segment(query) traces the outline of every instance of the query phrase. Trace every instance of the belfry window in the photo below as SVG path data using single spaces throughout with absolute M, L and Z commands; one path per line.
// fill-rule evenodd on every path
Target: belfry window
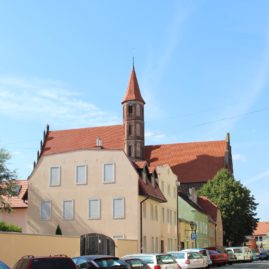
M 128 147 L 128 156 L 130 156 L 131 158 L 132 154 L 132 146 L 130 144 Z
M 132 124 L 128 125 L 128 135 L 132 135 L 132 125 L 130 125 Z
M 130 105 L 128 107 L 128 113 L 130 116 L 133 112 L 133 107 L 134 106 Z

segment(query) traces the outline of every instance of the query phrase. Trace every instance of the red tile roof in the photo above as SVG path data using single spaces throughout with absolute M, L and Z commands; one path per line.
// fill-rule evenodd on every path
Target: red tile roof
M 224 163 L 226 146 L 226 140 L 220 141 L 196 142 L 158 145 L 152 146 L 145 146 L 145 158 L 149 166 L 149 170 L 152 172 L 159 165 L 168 164 L 176 175 L 181 183 L 192 183 L 205 182 L 213 178 L 219 169 L 224 167 Z M 123 125 L 116 125 L 112 126 L 108 126 L 85 128 L 56 131 L 49 131 L 41 154 L 46 155 L 96 148 L 96 139 L 99 138 L 102 142 L 102 148 L 107 149 L 119 149 L 123 150 L 124 146 L 124 134 Z M 136 162 L 137 169 L 145 165 L 144 161 Z
M 26 180 L 16 180 L 16 181 L 15 185 L 19 185 L 20 186 L 20 190 L 17 196 L 5 197 L 3 197 L 5 201 L 6 202 L 10 204 L 11 208 L 27 208 L 28 206 L 27 198 L 25 201 L 25 196 L 28 189 L 28 181 Z
M 209 215 L 216 223 L 217 221 L 217 213 L 219 209 L 217 205 L 216 205 L 210 200 L 206 197 L 204 196 L 199 196 L 198 199 L 198 204 L 204 209 L 208 216 Z
M 102 148 L 107 149 L 123 149 L 123 125 L 114 125 L 112 126 L 107 126 L 86 128 L 55 131 L 49 131 L 48 136 L 46 140 L 44 145 L 42 155 L 48 155 L 58 153 L 68 152 L 72 151 L 90 149 L 96 148 L 96 140 L 97 138 L 101 139 L 102 143 Z
M 161 191 L 157 183 L 156 184 L 154 188 L 149 180 L 148 179 L 146 184 L 143 180 L 143 179 L 140 178 L 139 181 L 139 191 L 140 195 L 147 196 L 160 202 L 167 202 L 166 198 L 165 197 Z
M 162 164 L 169 164 L 174 173 L 178 176 L 178 180 L 182 183 L 188 183 L 205 182 L 213 178 L 219 169 L 224 167 L 224 163 L 226 146 L 226 142 L 224 140 L 222 141 L 194 142 L 188 143 L 166 144 L 162 145 L 148 146 L 145 147 L 145 156 L 150 166 L 156 167 Z
M 132 101 L 134 100 L 143 102 L 145 105 L 145 102 L 142 97 L 141 95 L 139 86 L 134 67 L 133 66 L 131 73 L 128 85 L 127 87 L 125 96 L 122 101 L 122 104 L 126 102 L 127 101 Z
M 266 235 L 269 231 L 269 222 L 258 222 L 257 228 L 256 229 L 253 233 L 254 236 L 259 236 Z

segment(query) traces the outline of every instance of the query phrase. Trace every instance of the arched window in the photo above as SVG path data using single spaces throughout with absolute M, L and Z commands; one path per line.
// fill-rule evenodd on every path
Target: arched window
M 137 143 L 136 146 L 136 153 L 137 157 L 140 157 L 141 155 L 141 147 L 140 143 Z

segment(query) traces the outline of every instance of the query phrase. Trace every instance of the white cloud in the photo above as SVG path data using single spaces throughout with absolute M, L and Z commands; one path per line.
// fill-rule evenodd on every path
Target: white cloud
M 233 154 L 233 161 L 237 161 L 246 162 L 247 160 L 246 156 L 242 154 Z
M 69 128 L 74 127 L 102 125 L 109 125 L 118 123 L 120 120 L 108 111 L 104 111 L 92 104 L 82 99 L 84 98 L 77 92 L 70 90 L 63 84 L 56 81 L 37 79 L 23 79 L 11 77 L 0 77 L 0 113 L 8 116 L 14 118 L 26 120 L 38 120 L 45 123 L 52 122 L 56 127 L 64 126 Z

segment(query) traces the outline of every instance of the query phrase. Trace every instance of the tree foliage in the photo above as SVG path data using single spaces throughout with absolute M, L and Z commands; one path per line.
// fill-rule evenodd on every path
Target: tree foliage
M 0 224 L 0 231 L 11 232 L 22 232 L 22 228 L 17 226 L 13 224 L 8 224 L 4 222 L 1 221 Z
M 0 210 L 9 211 L 11 210 L 10 206 L 6 198 L 13 195 L 14 193 L 13 186 L 14 188 L 15 183 L 14 179 L 16 178 L 16 174 L 15 171 L 13 171 L 9 170 L 6 163 L 10 158 L 10 154 L 5 150 L 1 148 L 0 149 Z
M 56 235 L 62 235 L 62 233 L 61 229 L 59 225 L 58 224 L 55 232 Z
M 231 175 L 227 169 L 221 169 L 212 180 L 208 181 L 199 191 L 199 195 L 203 195 L 206 196 L 220 208 L 222 216 L 224 239 L 224 244 L 232 243 L 234 245 L 243 244 L 245 236 L 252 234 L 256 227 L 259 219 L 255 217 L 257 214 L 256 212 L 257 204 L 254 197 L 249 190 Z

